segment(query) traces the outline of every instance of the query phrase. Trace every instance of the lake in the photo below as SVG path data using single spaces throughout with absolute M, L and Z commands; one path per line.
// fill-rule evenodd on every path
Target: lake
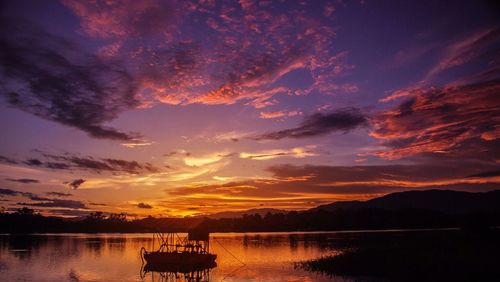
M 38 235 L 0 235 L 0 276 L 3 281 L 118 281 L 189 281 L 181 274 L 158 272 L 144 272 L 139 251 L 141 247 L 151 248 L 152 238 L 151 234 L 42 234 Z M 195 274 L 201 276 L 203 281 L 356 281 L 345 277 L 332 277 L 295 268 L 293 262 L 306 260 L 337 253 L 344 247 L 351 244 L 361 237 L 372 236 L 378 232 L 311 232 L 307 233 L 211 233 L 211 252 L 218 254 L 216 268 Z M 388 232 L 383 234 L 394 234 L 405 233 L 398 231 Z

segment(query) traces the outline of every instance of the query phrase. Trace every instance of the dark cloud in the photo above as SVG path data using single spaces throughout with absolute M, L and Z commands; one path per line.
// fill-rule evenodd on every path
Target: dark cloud
M 154 208 L 150 205 L 145 203 L 140 203 L 136 206 L 139 208 L 144 209 L 151 209 Z
M 44 163 L 45 167 L 46 167 L 50 169 L 63 170 L 67 170 L 71 169 L 71 166 L 67 164 L 59 162 L 46 162 Z
M 47 33 L 29 22 L 13 19 L 0 15 L 0 81 L 2 85 L 0 94 L 12 106 L 42 118 L 82 130 L 92 137 L 119 140 L 134 140 L 138 138 L 137 134 L 125 133 L 102 124 L 116 118 L 118 114 L 127 109 L 135 108 L 139 103 L 135 97 L 136 88 L 134 80 L 118 62 L 103 61 L 97 56 L 89 55 L 78 46 L 64 38 Z
M 336 131 L 347 132 L 356 128 L 367 125 L 368 121 L 366 116 L 358 108 L 344 108 L 346 109 L 341 109 L 328 113 L 317 113 L 308 117 L 297 127 L 279 131 L 271 132 L 256 136 L 251 138 L 257 140 L 277 140 L 285 138 L 304 138 L 325 135 Z
M 493 171 L 488 171 L 475 174 L 468 176 L 469 177 L 496 177 L 500 176 L 500 170 L 497 170 Z
M 0 163 L 15 164 L 16 164 L 18 163 L 14 160 L 10 158 L 3 156 L 0 155 Z
M 74 190 L 75 190 L 81 186 L 79 185 L 81 185 L 87 180 L 81 179 L 76 179 L 70 182 L 66 182 L 65 184 L 66 184 L 71 188 Z
M 136 161 L 131 161 L 109 158 L 94 158 L 89 156 L 85 157 L 67 153 L 62 155 L 57 155 L 41 152 L 43 156 L 43 160 L 33 158 L 26 161 L 24 163 L 30 166 L 43 167 L 51 169 L 64 170 L 71 170 L 76 169 L 87 170 L 99 173 L 105 172 L 137 174 L 159 172 L 159 169 L 147 162 L 145 163 L 140 163 Z
M 37 150 L 34 150 L 42 156 L 38 158 L 30 158 L 24 161 L 18 161 L 8 158 L 13 164 L 22 163 L 29 166 L 47 168 L 57 170 L 73 170 L 77 169 L 90 171 L 98 173 L 108 172 L 115 173 L 127 173 L 131 174 L 154 173 L 161 171 L 149 162 L 141 163 L 134 161 L 129 161 L 120 159 L 108 158 L 95 158 L 88 156 L 80 156 L 75 154 L 67 153 L 57 155 Z M 29 182 L 29 179 L 23 179 L 28 183 L 35 183 L 33 182 Z M 7 180 L 14 181 L 13 179 L 9 179 Z
M 500 103 L 500 79 L 464 85 L 418 89 L 409 98 L 394 109 L 390 109 L 379 114 L 372 120 L 376 128 L 371 135 L 384 141 L 389 150 L 376 153 L 381 157 L 389 159 L 420 155 L 442 159 L 454 157 L 458 159 L 479 159 L 485 161 L 497 162 L 500 151 L 500 130 L 498 126 L 500 119 L 499 107 Z
M 29 159 L 24 162 L 24 163 L 30 166 L 40 166 L 44 163 L 38 159 Z
M 46 192 L 46 195 L 58 197 L 68 197 L 73 195 L 71 193 L 55 192 Z
M 0 195 L 9 196 L 15 196 L 19 194 L 20 192 L 18 191 L 4 188 L 0 188 Z
M 83 202 L 72 200 L 67 200 L 52 198 L 41 197 L 33 193 L 27 192 L 23 192 L 9 189 L 5 189 L 1 188 L 0 191 L 0 195 L 9 196 L 22 196 L 34 202 L 21 202 L 16 204 L 21 205 L 27 206 L 48 207 L 57 207 L 66 208 L 83 209 L 87 208 Z
M 95 160 L 94 158 L 90 157 L 84 157 L 72 156 L 68 157 L 62 156 L 57 156 L 58 159 L 64 160 L 78 168 L 84 169 L 88 169 L 93 170 L 97 172 L 104 171 L 110 171 L 114 170 L 110 165 L 106 163 L 99 160 Z
M 164 157 L 170 157 L 175 155 L 178 153 L 176 151 L 173 151 L 163 154 Z
M 109 206 L 107 204 L 94 202 L 89 202 L 90 205 L 97 206 Z
M 147 163 L 139 164 L 138 162 L 134 161 L 128 161 L 117 159 L 103 159 L 104 162 L 108 164 L 113 168 L 122 170 L 130 173 L 137 174 L 141 171 L 156 172 L 158 172 L 158 169 L 156 168 L 151 164 L 146 162 Z
M 85 204 L 83 202 L 74 200 L 55 199 L 49 198 L 38 198 L 34 200 L 38 201 L 40 202 L 21 202 L 17 204 L 20 205 L 26 206 L 45 207 L 55 207 L 64 208 L 81 209 L 85 209 L 87 208 Z
M 7 196 L 22 196 L 31 199 L 35 199 L 39 198 L 37 195 L 29 192 L 23 192 L 15 190 L 3 188 L 1 189 L 0 190 L 0 195 Z
M 39 180 L 33 179 L 24 178 L 18 179 L 6 178 L 5 180 L 13 182 L 17 182 L 25 184 L 28 184 L 39 183 Z

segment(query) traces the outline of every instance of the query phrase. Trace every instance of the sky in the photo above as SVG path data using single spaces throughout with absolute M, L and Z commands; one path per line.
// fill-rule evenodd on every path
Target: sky
M 155 0 L 135 1 L 17 0 L 0 2 L 0 208 L 7 212 L 27 206 L 45 215 L 84 216 L 92 212 L 125 213 L 130 217 L 159 216 L 181 217 L 258 208 L 301 210 L 336 201 L 365 200 L 398 191 L 444 189 L 478 192 L 500 188 L 500 8 L 492 1 L 249 1 L 169 1 Z

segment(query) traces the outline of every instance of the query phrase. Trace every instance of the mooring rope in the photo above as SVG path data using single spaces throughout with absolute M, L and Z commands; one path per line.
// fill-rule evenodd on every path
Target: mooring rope
M 246 266 L 246 264 L 242 261 L 239 259 L 232 253 L 227 249 L 214 237 L 212 238 L 228 253 L 239 262 L 244 266 Z

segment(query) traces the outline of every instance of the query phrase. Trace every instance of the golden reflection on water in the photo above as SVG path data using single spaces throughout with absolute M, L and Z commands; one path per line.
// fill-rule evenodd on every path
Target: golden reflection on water
M 139 252 L 141 247 L 151 248 L 151 234 L 63 234 L 61 235 L 46 235 L 16 236 L 0 235 L 0 276 L 3 281 L 69 281 L 73 282 L 94 281 L 188 281 L 180 274 L 153 272 L 141 273 L 141 259 Z M 339 277 L 329 277 L 293 268 L 293 262 L 310 259 L 337 252 L 336 243 L 342 240 L 341 235 L 329 233 L 268 233 L 222 234 L 211 234 L 211 252 L 218 254 L 217 266 L 204 275 L 205 279 L 212 281 L 350 281 Z

